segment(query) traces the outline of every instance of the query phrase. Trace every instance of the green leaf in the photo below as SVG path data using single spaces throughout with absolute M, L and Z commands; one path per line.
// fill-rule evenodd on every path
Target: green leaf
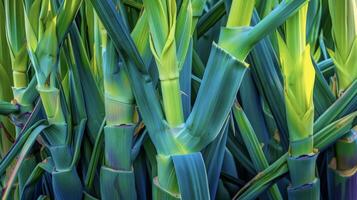
M 94 178 L 99 161 L 101 159 L 100 155 L 101 156 L 103 148 L 103 131 L 105 123 L 105 119 L 104 119 L 100 128 L 98 131 L 97 135 L 93 148 L 89 164 L 88 163 L 88 168 L 85 179 L 84 184 L 86 189 L 88 190 L 92 190 L 94 179 Z
M 190 43 L 192 30 L 195 27 L 192 27 L 192 9 L 191 0 L 183 0 L 177 18 L 176 27 L 175 38 L 177 51 L 176 52 L 176 56 L 178 60 L 178 68 L 181 70 L 184 63 L 186 59 L 186 55 L 187 55 Z
M 6 184 L 7 188 L 4 192 L 2 197 L 3 199 L 7 199 L 10 194 L 10 189 L 11 191 L 12 185 L 17 175 L 17 173 L 21 166 L 26 156 L 35 142 L 37 137 L 42 131 L 48 127 L 50 127 L 47 125 L 39 125 L 31 131 L 31 133 L 24 144 L 22 148 L 18 158 L 15 166 Z
M 97 133 L 100 128 L 105 115 L 104 107 L 104 103 L 101 95 L 92 75 L 90 70 L 90 66 L 87 55 L 84 48 L 82 41 L 79 35 L 78 29 L 73 25 L 70 34 L 72 47 L 73 49 L 74 57 L 78 72 L 81 83 L 82 91 L 83 91 L 83 96 L 85 104 L 84 104 L 87 115 L 88 121 L 87 125 L 89 132 L 90 140 L 94 143 Z M 92 95 L 84 95 L 90 93 Z
M 249 158 L 248 159 L 246 151 L 241 150 L 243 149 L 243 148 L 239 141 L 235 138 L 232 133 L 230 133 L 227 143 L 227 148 L 232 155 L 238 162 L 241 166 L 245 168 L 250 175 L 253 175 L 257 173 L 253 164 Z
M 286 118 L 285 104 L 283 92 L 282 76 L 279 69 L 279 66 L 277 57 L 271 42 L 266 38 L 259 42 L 256 46 L 251 52 L 251 56 L 249 60 L 252 64 L 251 70 L 256 83 L 260 94 L 264 96 L 270 109 L 276 123 L 279 132 L 281 144 L 285 152 L 288 148 L 288 130 Z M 256 13 L 254 13 L 253 18 L 253 22 L 256 23 L 259 19 Z
M 315 118 L 315 119 L 321 115 L 335 100 L 335 97 L 331 91 L 327 82 L 324 78 L 318 66 L 315 62 L 314 65 L 316 75 L 315 77 L 314 96 Z
M 180 191 L 182 199 L 192 199 L 208 200 L 210 199 L 210 195 L 208 186 L 208 182 L 206 173 L 206 169 L 204 163 L 201 153 L 191 153 L 193 154 L 180 155 L 172 156 Z
M 219 134 L 212 143 L 207 146 L 202 152 L 202 156 L 203 156 L 206 168 L 209 188 L 210 196 L 211 199 L 215 199 L 218 187 L 220 174 L 222 169 L 223 161 L 226 148 L 226 143 L 228 135 L 228 129 L 227 122 L 222 129 Z
M 180 72 L 180 76 L 179 83 L 180 81 L 180 86 L 182 102 L 183 109 L 184 119 L 187 119 L 191 111 L 191 93 L 192 65 L 192 58 L 193 48 L 192 39 L 187 53 L 186 59 Z
M 197 24 L 197 36 L 198 38 L 202 36 L 205 33 L 213 26 L 224 16 L 225 12 L 225 5 L 223 0 L 220 0 L 206 13 L 201 17 L 200 18 Z
M 236 102 L 233 108 L 233 113 L 235 118 L 244 142 L 249 153 L 251 159 L 253 163 L 256 170 L 256 171 L 260 172 L 269 167 L 269 164 L 266 158 L 262 149 L 262 147 L 249 121 L 244 112 L 238 103 Z M 281 199 L 283 198 L 277 186 L 278 185 L 273 185 L 269 190 L 269 195 L 270 195 L 272 199 Z
M 34 194 L 35 188 L 37 181 L 41 178 L 44 173 L 51 173 L 54 169 L 54 165 L 52 160 L 51 157 L 48 157 L 36 165 L 36 167 L 32 170 L 31 174 L 26 181 L 24 188 L 21 192 L 20 190 L 20 197 L 21 199 L 25 199 L 33 194 Z
M 64 0 L 61 5 L 58 11 L 57 18 L 57 23 L 56 21 L 57 27 L 57 37 L 60 42 L 64 39 L 65 35 L 66 34 L 80 7 L 82 0 Z
M 357 98 L 356 99 L 357 91 L 357 81 L 354 81 L 352 85 L 345 91 L 343 95 L 334 102 L 314 123 L 314 132 L 321 130 L 326 125 L 340 117 L 341 117 L 347 114 L 352 111 L 352 112 L 356 110 L 356 106 Z
M 3 174 L 7 168 L 15 158 L 26 142 L 28 138 L 35 129 L 37 127 L 42 126 L 40 125 L 44 123 L 44 120 L 39 120 L 30 127 L 28 129 L 24 129 L 25 131 L 19 135 L 17 140 L 13 145 L 5 157 L 3 157 L 0 163 L 0 174 Z

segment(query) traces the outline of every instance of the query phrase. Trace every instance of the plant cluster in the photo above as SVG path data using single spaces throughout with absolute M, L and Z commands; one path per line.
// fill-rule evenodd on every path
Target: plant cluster
M 2 199 L 57 199 L 61 200 L 98 199 L 110 200 L 114 199 L 197 200 L 222 199 L 357 199 L 357 50 L 357 0 L 90 0 L 0 0 L 0 192 Z

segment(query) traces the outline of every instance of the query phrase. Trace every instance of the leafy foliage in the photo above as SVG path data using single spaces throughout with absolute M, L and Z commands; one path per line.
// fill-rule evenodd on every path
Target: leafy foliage
M 356 199 L 357 157 L 357 69 L 356 62 L 357 4 L 355 0 L 249 0 L 153 0 L 0 0 L 0 186 L 2 199 L 250 199 Z

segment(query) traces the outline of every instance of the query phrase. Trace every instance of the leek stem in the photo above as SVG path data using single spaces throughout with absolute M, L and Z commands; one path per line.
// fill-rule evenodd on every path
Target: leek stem
M 284 92 L 289 133 L 290 143 L 290 152 L 292 156 L 296 157 L 313 153 L 313 148 L 312 133 L 314 110 L 313 100 L 314 72 L 315 74 L 310 55 L 310 49 L 306 42 L 306 24 L 308 4 L 305 4 L 298 12 L 289 18 L 286 23 L 286 45 L 280 37 L 279 42 L 280 54 L 282 65 L 282 71 L 284 75 Z
M 182 106 L 182 101 L 180 93 L 179 77 L 174 79 L 162 80 L 160 81 L 161 85 L 164 109 L 165 113 L 166 119 L 170 127 L 176 127 L 184 123 L 183 111 Z
M 290 55 L 294 57 L 298 58 L 301 56 L 305 49 L 306 45 L 306 29 L 307 9 L 307 5 L 305 5 L 295 14 L 288 18 L 286 24 L 286 42 L 287 46 L 290 51 Z
M 230 27 L 249 26 L 250 24 L 251 18 L 253 13 L 255 2 L 255 0 L 247 0 L 249 1 L 241 0 L 233 0 L 231 6 L 230 10 L 226 27 Z
M 158 170 L 158 180 L 161 187 L 173 194 L 180 194 L 176 175 L 173 162 L 171 157 L 169 156 L 162 155 L 158 154 L 156 157 Z
M 14 88 L 23 88 L 27 86 L 28 82 L 27 76 L 26 72 L 17 71 L 16 72 L 14 68 L 13 71 L 13 76 Z
M 357 64 L 356 60 L 357 44 L 357 4 L 355 0 L 328 0 L 331 18 L 332 26 L 332 32 L 333 38 L 335 45 L 335 49 L 333 53 L 331 50 L 330 54 L 333 60 L 336 67 L 337 83 L 337 96 L 339 96 L 351 85 L 353 81 L 357 79 Z
M 50 123 L 66 123 L 62 109 L 60 98 L 60 94 L 58 89 L 54 87 L 47 87 L 37 86 L 37 89 L 40 95 L 46 114 L 48 119 Z

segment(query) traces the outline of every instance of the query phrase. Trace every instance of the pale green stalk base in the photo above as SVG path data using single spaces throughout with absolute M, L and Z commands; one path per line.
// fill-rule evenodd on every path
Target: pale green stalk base
M 47 88 L 39 86 L 37 88 L 38 92 L 39 91 L 44 108 L 48 119 L 50 123 L 65 123 L 65 119 L 63 113 L 61 104 L 59 91 L 57 88 L 51 87 Z
M 173 194 L 180 194 L 176 175 L 173 162 L 171 156 L 167 156 L 158 154 L 156 157 L 158 170 L 158 182 L 160 186 L 161 187 L 166 190 Z
M 314 149 L 313 148 L 313 139 L 312 134 L 304 139 L 292 141 L 290 141 L 290 147 L 289 151 L 290 155 L 294 157 L 298 157 L 304 155 L 308 155 L 312 154 Z
M 179 78 L 174 78 L 176 79 L 160 80 L 161 86 L 164 108 L 166 119 L 170 127 L 176 127 L 183 124 L 184 122 L 183 112 L 182 105 L 181 94 L 179 82 Z
M 13 77 L 14 87 L 16 88 L 20 88 L 27 87 L 28 83 L 28 81 L 26 73 L 27 72 L 13 71 Z

